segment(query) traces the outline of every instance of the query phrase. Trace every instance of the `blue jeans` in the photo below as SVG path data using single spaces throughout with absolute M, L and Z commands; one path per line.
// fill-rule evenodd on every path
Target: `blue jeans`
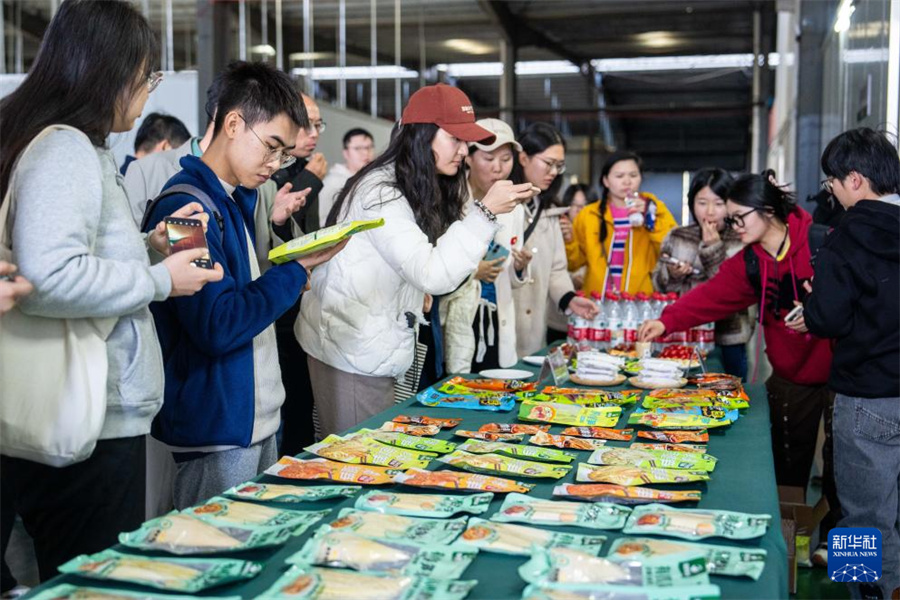
M 738 344 L 734 345 L 719 345 L 721 351 L 724 371 L 729 374 L 741 377 L 742 381 L 746 381 L 748 368 L 747 363 L 747 357 L 746 344 Z
M 843 516 L 839 527 L 876 527 L 882 532 L 883 573 L 878 583 L 884 598 L 890 598 L 892 591 L 900 586 L 900 499 L 897 492 L 900 487 L 900 398 L 858 398 L 837 394 L 835 399 L 833 425 L 835 470 L 837 493 L 841 503 Z M 858 584 L 850 584 L 851 593 L 855 599 L 867 590 L 858 590 Z

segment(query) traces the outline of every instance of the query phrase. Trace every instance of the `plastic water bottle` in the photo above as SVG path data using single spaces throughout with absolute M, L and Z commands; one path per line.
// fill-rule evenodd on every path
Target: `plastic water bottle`
M 592 347 L 600 351 L 609 351 L 610 334 L 608 317 L 607 313 L 608 309 L 607 302 L 603 301 L 600 294 L 596 292 L 592 292 L 591 297 L 597 307 L 598 311 L 591 324 L 590 340 Z
M 665 293 L 654 292 L 650 302 L 649 319 L 656 320 L 660 319 L 661 316 L 664 309 L 667 305 Z M 658 354 L 663 348 L 664 335 L 653 342 L 653 352 Z
M 679 332 L 672 332 L 670 335 L 666 336 L 669 346 L 678 345 L 685 345 L 688 340 L 688 331 L 681 331 Z M 667 305 L 674 304 L 678 299 L 678 294 L 675 292 L 670 292 L 667 296 Z
M 644 222 L 644 214 L 636 212 L 629 214 L 629 224 L 633 227 L 640 227 Z M 626 208 L 630 208 L 635 205 L 640 196 L 638 192 L 627 192 L 625 199 Z
M 715 346 L 715 322 L 714 322 L 704 324 L 697 328 L 698 334 L 697 344 L 699 350 L 706 353 L 710 352 Z
M 648 200 L 647 203 L 647 209 L 644 218 L 644 225 L 648 231 L 654 231 L 657 217 L 657 207 L 655 202 Z
M 607 293 L 607 307 L 608 323 L 610 334 L 609 348 L 612 349 L 625 344 L 623 325 L 622 320 L 623 316 L 621 303 L 618 295 L 614 293 Z
M 583 342 L 588 342 L 591 321 L 578 315 L 573 312 L 569 317 L 567 337 L 570 344 L 577 344 Z M 575 293 L 577 297 L 584 297 L 582 290 Z
M 638 307 L 633 296 L 627 293 L 622 293 L 623 309 L 623 335 L 626 345 L 630 345 L 636 343 L 637 339 L 637 332 L 640 325 L 640 317 L 638 311 Z

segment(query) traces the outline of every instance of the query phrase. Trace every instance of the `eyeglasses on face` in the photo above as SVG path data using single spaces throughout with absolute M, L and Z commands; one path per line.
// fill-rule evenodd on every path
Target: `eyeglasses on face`
M 536 158 L 542 162 L 546 167 L 547 172 L 550 173 L 555 171 L 558 175 L 565 173 L 566 169 L 566 165 L 564 161 L 558 161 L 560 162 L 545 159 L 545 158 L 538 156 Z
M 147 79 L 146 83 L 148 88 L 148 94 L 153 92 L 159 85 L 162 81 L 164 77 L 164 73 L 161 71 L 157 71 L 150 74 Z
M 266 150 L 263 160 L 264 163 L 269 163 L 277 158 L 281 168 L 285 168 L 295 163 L 297 158 L 279 149 L 272 146 L 263 140 L 253 129 L 242 115 L 238 114 L 238 115 L 244 122 L 248 130 L 265 146 Z
M 830 194 L 833 194 L 833 189 L 834 177 L 828 177 L 821 181 L 821 188 Z
M 725 217 L 724 222 L 725 226 L 729 228 L 736 228 L 734 227 L 743 228 L 745 224 L 744 218 L 755 212 L 759 209 L 753 208 L 745 212 Z
M 314 122 L 310 122 L 309 126 L 305 128 L 307 132 L 311 134 L 315 131 L 321 134 L 326 130 L 326 124 L 323 120 L 319 120 Z

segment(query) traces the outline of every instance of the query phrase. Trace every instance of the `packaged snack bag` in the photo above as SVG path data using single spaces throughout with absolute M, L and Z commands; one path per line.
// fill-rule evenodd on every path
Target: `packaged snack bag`
M 286 503 L 293 503 L 349 497 L 354 495 L 360 490 L 362 486 L 349 485 L 302 486 L 246 482 L 223 492 L 222 496 L 249 501 L 272 501 Z
M 479 553 L 474 549 L 460 546 L 422 545 L 400 540 L 380 539 L 365 537 L 353 533 L 320 531 L 305 544 L 301 550 L 286 559 L 289 564 L 309 565 L 338 568 L 347 568 L 356 571 L 385 573 L 393 575 L 424 576 L 440 579 L 458 579 Z
M 548 432 L 551 425 L 531 425 L 521 424 L 499 423 L 487 423 L 478 428 L 478 432 L 485 432 L 519 434 L 535 434 L 541 432 Z
M 457 543 L 461 545 L 473 546 L 488 552 L 526 556 L 531 554 L 534 546 L 544 548 L 561 546 L 579 549 L 597 556 L 606 538 L 602 536 L 585 536 L 560 532 L 554 532 L 537 528 L 489 521 L 474 517 L 470 519 L 468 527 L 462 534 Z
M 675 469 L 653 468 L 645 468 L 629 466 L 595 466 L 582 463 L 578 465 L 576 481 L 583 482 L 609 483 L 627 486 L 635 486 L 660 483 L 681 483 L 710 480 L 708 472 Z
M 689 382 L 702 389 L 723 390 L 736 390 L 741 389 L 741 378 L 733 375 L 722 373 L 706 373 L 689 378 Z
M 608 529 L 613 530 L 622 528 L 631 510 L 618 505 L 600 502 L 587 503 L 537 499 L 519 494 L 510 494 L 505 499 L 499 511 L 491 517 L 490 521 L 509 522 L 519 522 L 531 524 L 553 526 L 570 525 L 595 529 Z
M 552 435 L 548 433 L 540 432 L 529 439 L 529 443 L 540 446 L 553 446 L 558 448 L 562 448 L 578 450 L 587 450 L 591 451 L 601 448 L 606 444 L 606 440 L 598 440 L 562 435 Z
M 622 429 L 620 430 L 601 427 L 568 427 L 562 430 L 562 434 L 566 435 L 598 439 L 621 441 L 629 441 L 634 433 L 634 429 Z
M 526 421 L 536 421 L 557 424 L 576 426 L 586 426 L 615 427 L 621 413 L 621 407 L 617 406 L 594 408 L 586 408 L 575 405 L 571 405 L 552 403 L 537 403 L 523 402 L 519 408 L 518 419 Z
M 587 462 L 594 465 L 626 465 L 649 468 L 685 469 L 696 471 L 713 471 L 717 462 L 716 458 L 708 454 L 694 453 L 670 452 L 666 451 L 618 448 L 603 448 L 593 452 Z
M 470 395 L 452 395 L 444 394 L 433 389 L 429 388 L 417 394 L 416 398 L 419 403 L 426 406 L 497 412 L 509 412 L 515 408 L 516 400 L 513 396 L 506 395 L 495 397 L 481 397 Z
M 720 420 L 695 415 L 681 414 L 668 414 L 652 412 L 646 413 L 632 413 L 628 420 L 628 425 L 642 425 L 659 429 L 691 429 L 698 430 L 731 425 L 731 421 L 726 419 Z
M 605 584 L 563 584 L 545 583 L 528 585 L 523 593 L 522 600 L 717 600 L 721 597 L 719 587 L 713 584 L 672 587 L 644 586 L 636 589 L 634 586 Z
M 541 478 L 551 478 L 558 479 L 564 476 L 573 468 L 569 465 L 555 465 L 511 458 L 494 454 L 476 455 L 458 450 L 453 453 L 439 458 L 439 461 L 461 469 L 477 473 L 496 474 L 510 474 L 528 477 Z
M 104 589 L 78 586 L 69 584 L 59 584 L 45 590 L 30 597 L 33 600 L 150 600 L 184 600 L 184 595 L 175 595 L 153 592 L 151 596 L 146 592 L 133 592 L 114 589 Z M 240 600 L 240 597 L 218 597 L 204 596 L 210 600 Z
M 706 445 L 679 444 L 659 443 L 643 443 L 635 442 L 630 444 L 629 448 L 637 450 L 653 450 L 671 452 L 704 453 L 708 450 Z
M 306 480 L 315 480 L 322 479 L 367 485 L 378 485 L 392 483 L 393 476 L 401 472 L 400 470 L 368 465 L 351 465 L 319 458 L 307 460 L 284 456 L 274 465 L 265 470 L 266 474 L 289 479 Z
M 393 418 L 392 421 L 398 423 L 417 425 L 422 425 L 426 426 L 435 425 L 443 429 L 451 429 L 459 425 L 463 420 L 459 418 L 438 418 L 426 416 L 410 416 L 400 415 Z
M 422 544 L 449 544 L 466 528 L 467 517 L 448 520 L 417 518 L 363 511 L 345 508 L 338 513 L 338 519 L 320 527 L 320 531 L 345 531 L 368 537 L 390 539 L 399 539 Z
M 478 581 L 447 581 L 430 578 L 362 573 L 344 570 L 303 566 L 293 566 L 258 598 L 262 600 L 286 600 L 290 599 L 313 600 L 428 600 L 463 600 Z
M 150 557 L 125 554 L 112 550 L 106 550 L 96 554 L 78 556 L 59 567 L 60 572 L 66 574 L 75 574 L 89 578 L 138 584 L 160 589 L 189 593 L 193 593 L 236 581 L 250 579 L 256 576 L 263 568 L 262 563 L 240 560 L 227 559 Z
M 445 440 L 422 437 L 416 435 L 378 430 L 360 429 L 357 434 L 373 439 L 381 443 L 406 449 L 431 453 L 440 454 L 452 452 L 456 448 L 456 444 Z
M 205 504 L 183 510 L 181 514 L 188 515 L 216 525 L 226 525 L 272 527 L 286 526 L 291 528 L 301 525 L 309 526 L 328 514 L 331 510 L 315 511 L 306 511 L 277 509 L 253 503 L 232 500 L 220 497 L 214 497 Z
M 612 561 L 616 562 L 646 558 L 653 558 L 670 555 L 678 555 L 693 551 L 702 552 L 707 562 L 707 569 L 710 574 L 739 577 L 745 576 L 757 581 L 764 570 L 767 554 L 765 549 L 715 545 L 660 539 L 633 537 L 623 537 L 614 541 L 607 558 Z
M 576 395 L 584 397 L 602 397 L 613 403 L 622 404 L 628 404 L 633 403 L 640 399 L 643 391 L 638 389 L 633 389 L 613 391 L 609 390 L 592 390 L 581 388 L 567 388 L 563 387 L 547 386 L 541 392 L 550 395 Z
M 438 489 L 450 489 L 460 491 L 487 491 L 501 493 L 515 492 L 526 493 L 534 489 L 534 484 L 524 483 L 509 479 L 484 475 L 474 475 L 450 470 L 434 471 L 429 471 L 417 469 L 411 469 L 406 472 L 395 476 L 394 481 L 402 485 Z
M 493 493 L 482 493 L 464 496 L 431 494 L 416 494 L 382 491 L 371 491 L 359 497 L 354 505 L 356 509 L 382 513 L 417 517 L 448 518 L 458 513 L 482 514 L 487 511 L 493 498 Z
M 518 570 L 525 582 L 536 584 L 550 583 L 569 584 L 609 584 L 639 586 L 657 585 L 664 587 L 708 584 L 709 580 L 705 558 L 701 552 L 691 552 L 648 560 L 615 562 L 570 548 L 535 549 L 529 561 Z
M 515 392 L 518 391 L 530 391 L 536 389 L 536 383 L 529 383 L 517 380 L 479 379 L 465 379 L 461 377 L 455 377 L 446 382 L 451 384 L 463 386 L 472 389 L 490 391 Z
M 737 421 L 740 415 L 738 410 L 732 409 L 726 409 L 718 405 L 711 406 L 689 406 L 667 407 L 656 407 L 653 412 L 666 414 L 679 415 L 696 415 L 713 419 L 727 419 L 733 422 Z M 640 407 L 634 413 L 647 413 L 649 409 Z
M 387 432 L 396 432 L 403 433 L 414 436 L 432 436 L 437 434 L 441 428 L 437 425 L 410 425 L 388 421 L 383 424 L 380 429 Z
M 641 487 L 632 487 L 610 484 L 567 484 L 558 485 L 554 488 L 553 495 L 567 498 L 591 501 L 599 501 L 630 505 L 654 503 L 670 503 L 694 501 L 699 501 L 702 493 L 698 490 L 686 491 L 664 491 Z
M 525 433 L 499 433 L 484 431 L 455 430 L 454 435 L 462 437 L 487 441 L 521 442 L 524 438 Z
M 433 453 L 412 451 L 380 443 L 375 440 L 359 435 L 352 435 L 343 438 L 337 435 L 329 435 L 319 443 L 303 448 L 308 452 L 331 460 L 353 464 L 365 464 L 383 466 L 403 470 L 410 468 L 423 468 L 437 455 Z
M 498 442 L 479 441 L 470 439 L 459 446 L 458 450 L 475 454 L 488 454 L 492 453 L 543 462 L 553 462 L 570 463 L 576 458 L 574 454 L 558 450 Z
M 667 399 L 685 399 L 706 398 L 714 401 L 717 395 L 714 391 L 694 389 L 668 388 L 663 388 L 649 391 L 646 398 Z
M 625 533 L 667 535 L 689 540 L 696 540 L 711 537 L 722 537 L 739 540 L 756 538 L 764 535 L 771 520 L 770 515 L 744 513 L 728 511 L 703 509 L 678 509 L 655 504 L 635 508 L 624 528 Z
M 688 442 L 695 443 L 705 443 L 709 441 L 709 434 L 704 430 L 696 431 L 638 431 L 638 437 L 654 440 L 660 442 L 666 442 L 676 444 L 682 444 Z

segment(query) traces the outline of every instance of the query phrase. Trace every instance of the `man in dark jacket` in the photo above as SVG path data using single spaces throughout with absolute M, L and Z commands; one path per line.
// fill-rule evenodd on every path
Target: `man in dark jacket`
M 805 323 L 813 335 L 834 339 L 834 357 L 828 386 L 836 393 L 833 422 L 835 472 L 838 496 L 844 513 L 840 527 L 877 527 L 882 533 L 883 572 L 877 583 L 859 585 L 853 596 L 890 598 L 900 584 L 900 499 L 897 492 L 900 481 L 900 194 L 900 160 L 896 149 L 884 135 L 867 128 L 845 131 L 830 142 L 820 161 L 827 178 L 824 185 L 847 210 L 838 227 L 829 235 L 816 260 L 813 291 L 805 303 Z

